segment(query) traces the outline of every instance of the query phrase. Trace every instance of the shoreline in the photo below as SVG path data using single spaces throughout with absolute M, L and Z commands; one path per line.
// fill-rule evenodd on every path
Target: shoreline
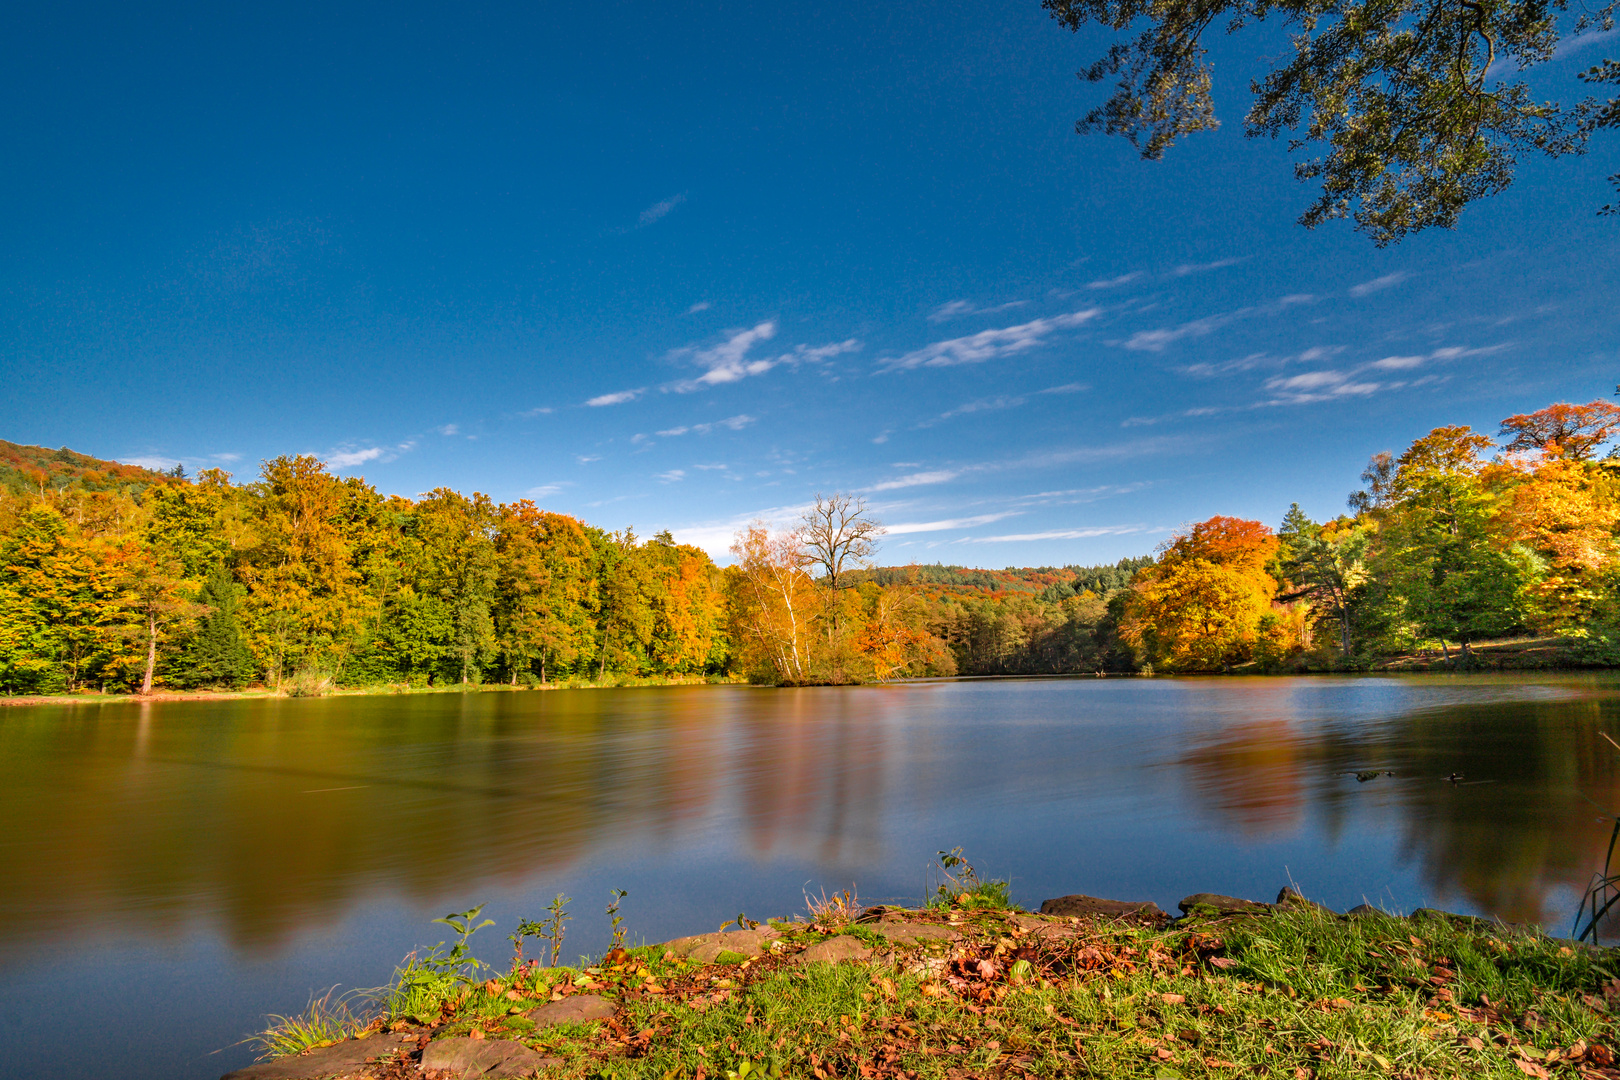
M 704 676 L 677 676 L 667 678 L 623 679 L 603 682 L 583 681 L 556 682 L 532 686 L 512 686 L 504 684 L 455 684 L 447 686 L 412 687 L 396 684 L 378 686 L 336 687 L 321 695 L 297 695 L 273 688 L 251 687 L 240 690 L 155 691 L 149 695 L 134 693 L 106 693 L 95 691 L 39 695 L 0 696 L 0 707 L 60 704 L 89 704 L 194 701 L 213 701 L 381 696 L 407 696 L 479 693 L 520 693 L 530 691 L 593 690 L 650 687 L 719 685 L 747 685 L 742 680 Z
M 328 1076 L 454 1080 L 483 1076 L 635 1080 L 761 1080 L 787 1076 L 952 1080 L 1070 1076 L 1306 1080 L 1372 1072 L 1415 1078 L 1488 1076 L 1612 1080 L 1620 1076 L 1620 981 L 1606 968 L 1614 951 L 1551 938 L 1538 931 L 1424 909 L 1400 917 L 1362 906 L 1339 915 L 1286 888 L 1272 904 L 1200 892 L 1182 900 L 1176 920 L 1149 902 L 1117 902 L 1078 894 L 1045 901 L 1039 914 L 1019 911 L 980 889 L 942 897 L 924 908 L 866 907 L 847 897 L 811 903 L 809 914 L 759 923 L 740 917 L 720 931 L 609 952 L 574 966 L 543 966 L 518 950 L 505 974 L 491 966 L 408 963 L 363 1016 L 324 1001 L 256 1037 L 275 1054 L 222 1080 L 308 1080 Z
M 372 686 L 335 688 L 321 695 L 298 695 L 263 687 L 234 690 L 155 691 L 151 694 L 86 692 L 39 695 L 0 696 L 0 707 L 53 705 L 353 697 L 542 692 L 697 686 L 756 686 L 762 690 L 841 686 L 923 685 L 954 682 L 1074 679 L 1160 679 L 1254 677 L 1346 677 L 1392 675 L 1573 675 L 1620 671 L 1618 667 L 1589 665 L 1481 665 L 1461 667 L 1404 656 L 1392 662 L 1360 668 L 1307 667 L 1284 670 L 1254 670 L 1166 672 L 1064 672 L 926 676 L 859 683 L 752 684 L 742 677 L 688 677 L 623 679 L 604 682 L 557 682 L 532 686 L 478 684 L 438 687 Z

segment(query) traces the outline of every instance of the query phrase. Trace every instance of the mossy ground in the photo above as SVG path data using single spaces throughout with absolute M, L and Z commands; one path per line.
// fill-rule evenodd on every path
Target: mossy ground
M 472 1033 L 518 1040 L 564 1062 L 546 1075 L 586 1078 L 855 1077 L 1140 1077 L 1152 1080 L 1259 1077 L 1299 1080 L 1388 1075 L 1408 1078 L 1566 1076 L 1620 1078 L 1614 1055 L 1620 986 L 1609 954 L 1477 921 L 1366 916 L 1350 919 L 1301 906 L 1262 916 L 1192 918 L 1162 929 L 1109 921 L 1041 920 L 1004 911 L 917 912 L 906 918 L 948 923 L 963 934 L 957 941 L 896 948 L 865 928 L 792 923 L 769 954 L 739 963 L 694 964 L 654 946 L 618 951 L 586 969 L 525 967 L 447 995 L 394 996 L 372 1027 L 419 1033 L 421 1040 Z M 520 1014 L 558 996 L 586 992 L 615 999 L 618 1013 L 604 1022 L 537 1029 Z M 861 963 L 795 965 L 792 955 L 833 932 L 850 931 L 887 951 Z M 384 1075 L 415 1075 L 408 1059 L 393 1064 Z

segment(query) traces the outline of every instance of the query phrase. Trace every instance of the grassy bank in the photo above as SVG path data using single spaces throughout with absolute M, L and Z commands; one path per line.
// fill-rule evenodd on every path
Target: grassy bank
M 444 972 L 436 984 L 415 964 L 373 999 L 376 1015 L 345 1021 L 404 1044 L 370 1067 L 373 1076 L 420 1076 L 418 1061 L 435 1046 L 524 1046 L 545 1058 L 533 1065 L 546 1077 L 652 1078 L 1091 1076 L 1178 1080 L 1256 1076 L 1298 1080 L 1334 1077 L 1614 1077 L 1620 986 L 1610 954 L 1475 920 L 1442 917 L 1399 919 L 1378 914 L 1344 917 L 1299 904 L 1259 915 L 1196 915 L 1164 927 L 1107 919 L 1048 918 L 970 905 L 941 909 L 871 912 L 853 923 L 828 913 L 747 932 L 611 952 L 593 965 L 557 968 L 517 962 L 506 974 Z M 544 1025 L 547 1013 L 571 1004 L 598 1003 L 601 1019 Z M 312 1040 L 308 1019 L 275 1033 L 283 1051 Z
M 146 696 L 130 693 L 104 693 L 92 691 L 44 695 L 0 696 L 0 706 L 9 706 L 80 703 L 178 701 L 216 701 L 290 697 L 323 697 L 481 693 L 519 693 L 533 691 L 724 684 L 741 684 L 744 680 L 727 677 L 700 676 L 638 677 L 624 676 L 601 680 L 567 680 L 531 686 L 513 686 L 505 684 L 450 684 L 439 686 L 414 686 L 402 683 L 352 687 L 322 686 L 311 692 L 289 684 L 282 688 L 254 686 L 239 690 L 158 691 Z

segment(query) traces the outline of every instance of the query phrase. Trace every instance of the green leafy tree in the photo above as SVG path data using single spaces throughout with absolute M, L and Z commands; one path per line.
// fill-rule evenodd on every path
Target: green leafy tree
M 1290 149 L 1319 148 L 1319 155 L 1295 165 L 1297 178 L 1321 183 L 1320 194 L 1298 220 L 1308 227 L 1348 215 L 1380 246 L 1425 228 L 1454 226 L 1463 207 L 1510 185 L 1519 154 L 1532 153 L 1554 158 L 1581 152 L 1595 123 L 1615 124 L 1616 103 L 1602 110 L 1588 100 L 1566 107 L 1533 95 L 1525 73 L 1552 58 L 1562 33 L 1611 24 L 1612 3 L 1561 25 L 1566 0 L 1330 0 L 1324 3 L 1305 0 L 1043 0 L 1044 9 L 1071 31 L 1093 22 L 1119 33 L 1146 23 L 1134 39 L 1116 43 L 1083 73 L 1089 81 L 1117 80 L 1114 92 L 1076 125 L 1080 130 L 1126 136 L 1145 158 L 1158 159 L 1179 137 L 1218 126 L 1212 95 L 1213 73 L 1202 38 L 1211 27 L 1224 25 L 1229 35 L 1271 19 L 1290 27 L 1292 51 L 1255 82 L 1245 125 L 1249 136 L 1289 137 Z M 1620 80 L 1612 61 L 1587 74 L 1592 82 Z

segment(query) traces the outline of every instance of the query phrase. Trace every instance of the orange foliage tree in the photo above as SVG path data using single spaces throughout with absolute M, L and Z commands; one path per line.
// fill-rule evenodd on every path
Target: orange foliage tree
M 1277 613 L 1272 602 L 1278 584 L 1266 568 L 1280 546 L 1274 532 L 1260 522 L 1217 516 L 1192 527 L 1163 546 L 1158 563 L 1139 571 L 1128 597 L 1120 627 L 1122 637 L 1146 662 L 1174 670 L 1220 670 L 1252 658 L 1260 645 L 1269 657 L 1277 653 Z
M 1620 426 L 1620 407 L 1600 400 L 1583 404 L 1556 403 L 1531 413 L 1511 416 L 1502 421 L 1500 435 L 1504 437 L 1513 436 L 1504 449 L 1510 451 L 1540 451 L 1546 456 L 1561 456 L 1580 461 L 1589 460 L 1603 444 L 1609 441 Z

